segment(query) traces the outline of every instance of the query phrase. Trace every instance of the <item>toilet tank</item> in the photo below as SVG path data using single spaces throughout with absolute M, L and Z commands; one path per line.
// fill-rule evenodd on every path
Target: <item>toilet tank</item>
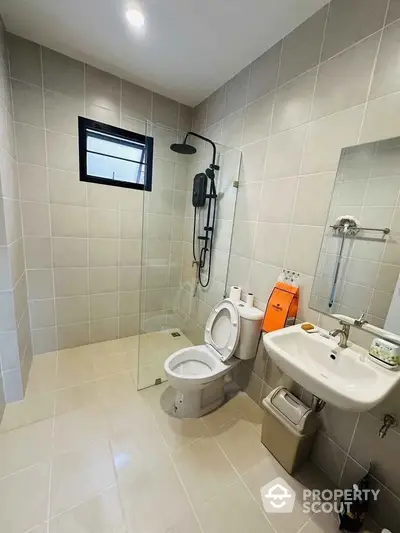
M 254 358 L 256 354 L 264 313 L 255 307 L 246 307 L 245 303 L 241 301 L 235 303 L 238 309 L 240 316 L 241 323 L 240 324 L 240 335 L 237 347 L 234 356 L 239 359 L 245 360 Z

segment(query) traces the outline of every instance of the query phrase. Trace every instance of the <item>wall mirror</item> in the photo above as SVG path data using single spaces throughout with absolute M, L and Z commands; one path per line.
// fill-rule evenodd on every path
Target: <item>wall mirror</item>
M 342 150 L 333 191 L 310 300 L 310 307 L 325 314 L 333 314 L 338 313 L 357 318 L 363 313 L 369 323 L 388 330 L 394 333 L 400 334 L 400 205 L 399 197 L 400 189 L 400 137 L 346 148 Z

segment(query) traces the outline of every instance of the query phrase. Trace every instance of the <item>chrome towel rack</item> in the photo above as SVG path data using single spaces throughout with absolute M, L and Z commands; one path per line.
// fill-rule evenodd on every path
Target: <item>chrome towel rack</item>
M 389 235 L 391 231 L 390 228 L 380 228 L 358 227 L 348 227 L 347 232 L 348 234 L 352 234 L 354 235 L 363 230 L 366 231 L 381 232 L 385 235 Z M 332 225 L 329 227 L 340 233 L 346 228 L 342 225 Z

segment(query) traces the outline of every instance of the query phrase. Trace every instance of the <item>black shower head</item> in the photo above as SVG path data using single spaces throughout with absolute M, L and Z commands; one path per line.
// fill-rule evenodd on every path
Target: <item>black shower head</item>
M 197 151 L 195 147 L 185 142 L 181 143 L 177 143 L 171 144 L 170 149 L 175 152 L 180 154 L 187 155 L 192 155 L 196 153 Z

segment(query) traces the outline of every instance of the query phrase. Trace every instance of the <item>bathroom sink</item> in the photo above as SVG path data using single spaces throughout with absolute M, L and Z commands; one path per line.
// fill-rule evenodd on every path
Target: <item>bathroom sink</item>
M 300 324 L 269 333 L 262 334 L 264 345 L 270 357 L 283 372 L 317 397 L 341 409 L 353 411 L 367 411 L 382 401 L 396 385 L 400 379 L 400 371 L 386 369 L 371 360 L 366 349 L 349 342 L 348 348 L 340 348 L 336 340 L 329 336 L 325 330 L 320 329 L 318 333 L 308 333 L 301 329 Z

